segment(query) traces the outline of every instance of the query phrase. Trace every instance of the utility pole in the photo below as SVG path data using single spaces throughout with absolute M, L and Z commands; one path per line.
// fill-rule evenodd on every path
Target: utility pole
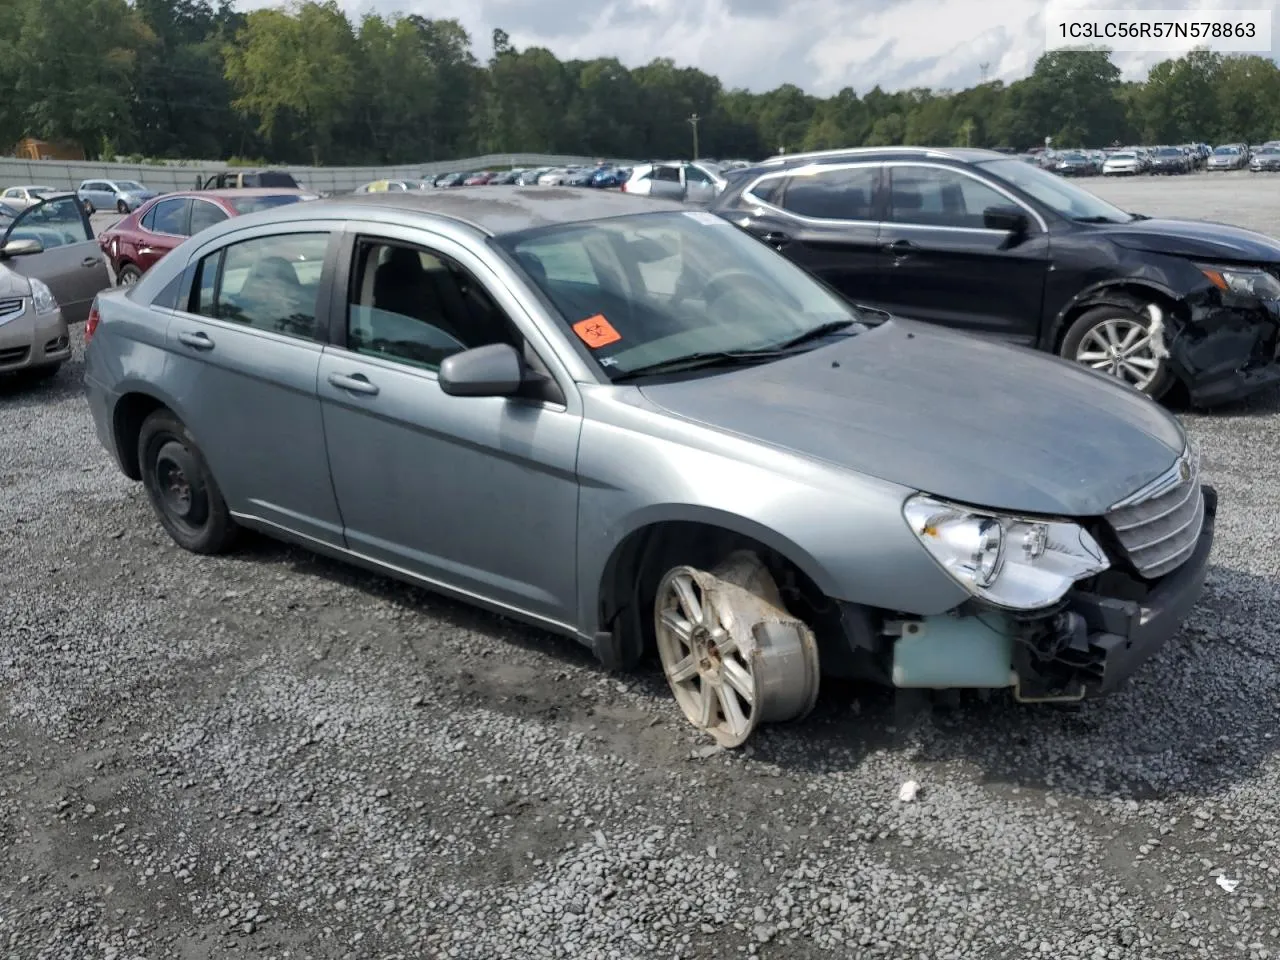
M 980 64 L 981 82 L 983 84 L 987 83 L 988 71 L 990 64 L 986 62 Z
M 691 124 L 693 133 L 693 160 L 697 160 L 699 156 L 698 129 L 698 125 L 700 118 L 697 113 L 694 113 L 686 120 Z

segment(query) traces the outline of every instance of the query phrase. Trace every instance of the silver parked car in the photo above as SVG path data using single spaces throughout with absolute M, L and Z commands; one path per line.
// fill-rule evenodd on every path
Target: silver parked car
M 84 205 L 87 213 L 92 214 L 99 211 L 114 211 L 121 214 L 126 214 L 135 210 L 148 200 L 158 195 L 157 191 L 151 190 L 136 181 L 120 180 L 94 179 L 82 181 L 76 192 L 78 197 Z
M 0 257 L 10 270 L 40 281 L 49 287 L 60 308 L 61 315 L 69 324 L 85 321 L 95 295 L 112 284 L 106 259 L 96 240 L 87 216 L 75 195 L 68 192 L 55 192 L 46 195 L 30 206 L 20 210 L 9 209 L 5 203 L 0 203 Z
M 555 191 L 514 187 L 333 199 L 235 218 L 186 241 L 129 289 L 103 293 L 86 332 L 86 388 L 99 439 L 129 477 L 142 482 L 160 522 L 179 545 L 201 554 L 227 550 L 246 526 L 577 638 L 609 666 L 629 665 L 654 648 L 686 718 L 728 747 L 743 743 L 759 724 L 802 717 L 812 706 L 822 674 L 864 677 L 905 688 L 1010 688 L 1023 701 L 1073 700 L 1112 689 L 1174 633 L 1202 591 L 1217 505 L 1177 420 L 1132 388 L 1066 361 L 856 309 L 761 242 L 705 211 L 603 191 Z
M 633 168 L 628 179 L 620 186 L 623 192 L 659 198 L 679 200 L 697 204 L 707 204 L 713 201 L 723 190 L 727 182 L 725 175 L 719 166 L 710 162 L 669 161 L 669 162 L 639 164 Z
M 13 209 L 24 209 L 37 203 L 45 196 L 65 192 L 51 186 L 31 185 L 7 187 L 0 195 L 0 202 Z
M 37 278 L 23 276 L 7 266 L 13 258 L 33 254 L 35 243 L 28 240 L 13 240 L 0 250 L 0 376 L 17 373 L 39 378 L 52 376 L 71 355 L 68 327 L 50 287 Z

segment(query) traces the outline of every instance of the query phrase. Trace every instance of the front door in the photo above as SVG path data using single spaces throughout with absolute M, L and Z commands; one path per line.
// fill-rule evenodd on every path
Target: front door
M 699 204 L 708 204 L 716 197 L 715 183 L 709 175 L 698 167 L 692 164 L 687 164 L 682 167 L 682 173 L 685 183 L 685 198 L 687 202 Z
M 1049 253 L 1049 235 L 1028 209 L 1028 235 L 1013 243 L 1008 232 L 984 228 L 984 211 L 991 207 L 1008 207 L 1016 202 L 985 181 L 954 167 L 903 162 L 890 164 L 889 210 L 881 229 L 883 299 L 885 308 L 904 316 L 1027 345 L 1037 342 Z
M 169 383 L 180 385 L 177 400 L 182 418 L 205 456 L 232 513 L 324 543 L 342 546 L 341 522 L 329 474 L 316 382 L 326 327 L 316 319 L 327 307 L 327 291 L 321 281 L 328 248 L 338 234 L 336 224 L 312 222 L 302 231 L 279 227 L 212 249 L 199 259 L 190 300 L 168 325 Z
M 86 319 L 94 297 L 111 284 L 105 260 L 79 199 L 72 194 L 36 202 L 14 219 L 0 245 L 10 240 L 36 239 L 43 245 L 43 253 L 9 259 L 6 265 L 23 275 L 39 279 L 49 286 L 61 308 L 64 319 L 71 324 Z
M 671 164 L 654 164 L 649 176 L 650 186 L 649 196 L 667 199 L 680 200 L 684 199 L 684 183 L 679 165 Z
M 530 340 L 531 326 L 514 298 L 474 255 L 455 242 L 413 230 L 371 226 L 351 244 L 345 305 L 335 291 L 335 344 L 324 351 L 318 382 L 332 474 L 350 550 L 463 594 L 519 610 L 554 624 L 576 621 L 577 451 L 581 420 L 576 392 L 555 397 L 451 397 L 441 391 L 436 374 L 443 358 L 464 348 L 505 341 L 523 352 L 529 362 L 548 371 Z

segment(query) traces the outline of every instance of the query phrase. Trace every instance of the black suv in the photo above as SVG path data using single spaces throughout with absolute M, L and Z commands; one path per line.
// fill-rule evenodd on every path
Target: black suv
M 768 243 L 855 302 L 884 311 L 1054 352 L 1120 378 L 1155 398 L 1180 381 L 1194 404 L 1207 405 L 1233 399 L 1280 381 L 1280 245 L 1262 234 L 1210 222 L 1154 219 L 1124 211 L 1052 173 L 997 152 L 972 149 L 868 148 L 777 157 L 733 175 L 710 209 Z

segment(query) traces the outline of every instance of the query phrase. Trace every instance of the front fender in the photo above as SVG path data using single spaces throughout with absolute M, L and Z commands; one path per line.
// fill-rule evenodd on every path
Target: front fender
M 586 415 L 579 451 L 580 496 L 578 550 L 579 622 L 586 636 L 597 630 L 602 577 L 617 549 L 636 531 L 659 522 L 680 521 L 706 523 L 748 536 L 782 553 L 832 599 L 924 615 L 947 612 L 969 595 L 936 564 L 912 534 L 902 515 L 902 505 L 912 490 L 673 417 L 635 400 L 620 400 L 603 387 L 582 390 Z

